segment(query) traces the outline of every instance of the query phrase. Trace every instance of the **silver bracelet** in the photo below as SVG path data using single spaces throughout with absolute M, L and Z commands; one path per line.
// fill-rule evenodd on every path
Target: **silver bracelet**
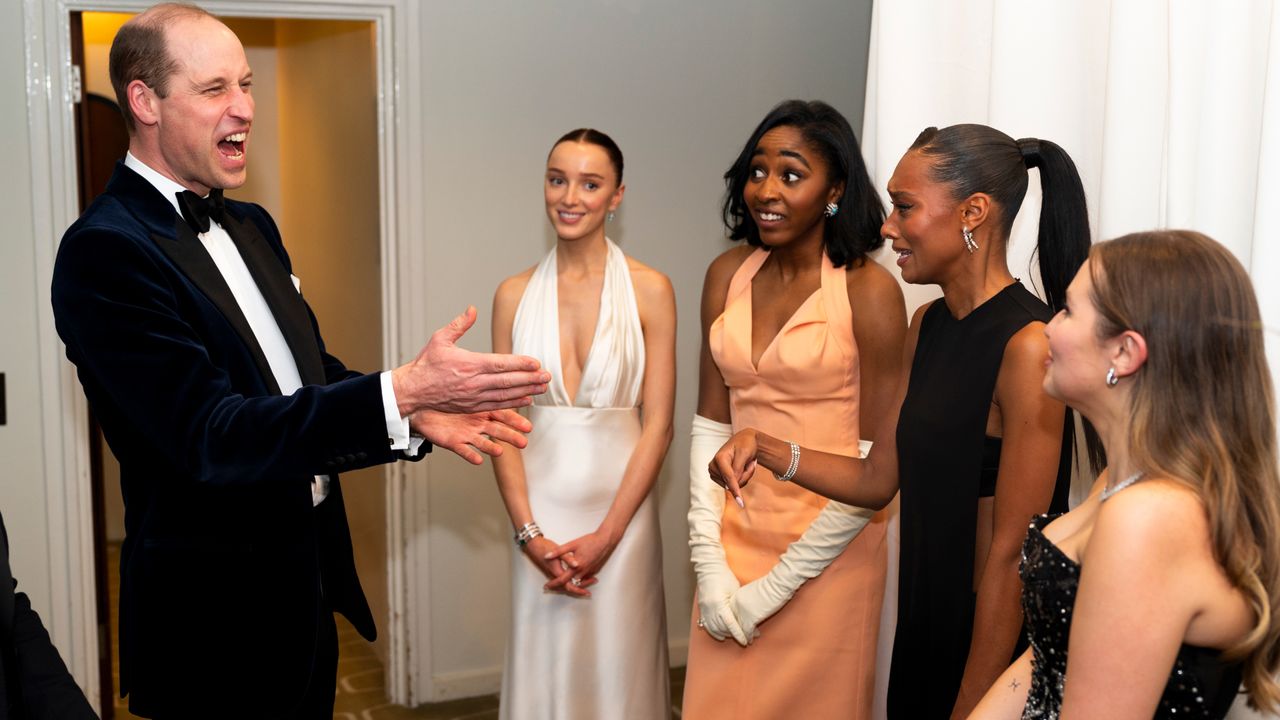
M 780 475 L 774 473 L 775 478 L 781 482 L 788 482 L 793 478 L 797 471 L 799 466 L 800 452 L 800 446 L 794 442 L 789 442 L 791 455 L 788 467 L 784 474 Z
M 514 536 L 514 540 L 518 547 L 523 548 L 528 542 L 537 537 L 542 536 L 542 532 L 536 522 L 531 521 L 520 527 Z

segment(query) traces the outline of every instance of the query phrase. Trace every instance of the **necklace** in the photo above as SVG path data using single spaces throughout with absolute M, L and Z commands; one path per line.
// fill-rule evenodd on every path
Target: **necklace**
M 1144 475 L 1144 471 L 1138 471 L 1110 487 L 1105 487 L 1100 496 L 1100 503 L 1107 500 L 1111 496 L 1138 481 Z

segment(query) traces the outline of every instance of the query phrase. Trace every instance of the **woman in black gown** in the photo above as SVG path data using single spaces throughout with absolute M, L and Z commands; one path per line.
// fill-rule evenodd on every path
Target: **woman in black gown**
M 1017 140 L 984 125 L 925 129 L 902 159 L 887 187 L 894 206 L 881 231 L 899 255 L 898 264 L 907 283 L 941 285 L 943 299 L 921 307 L 913 317 L 906 344 L 911 370 L 905 382 L 896 430 L 878 438 L 866 462 L 800 449 L 794 481 L 820 494 L 854 505 L 881 508 L 901 489 L 901 541 L 897 625 L 889 683 L 889 718 L 965 718 L 1015 654 L 1021 623 L 1017 563 L 1028 519 L 1051 508 L 1065 510 L 1070 472 L 1070 427 L 1064 406 L 1041 390 L 1047 346 L 1042 331 L 1089 248 L 1088 220 L 1082 185 L 1070 157 L 1054 143 L 1032 139 Z M 1037 249 L 1048 307 L 1012 276 L 1006 260 L 1007 242 L 1033 167 L 1039 168 L 1044 193 Z M 791 468 L 793 444 L 747 429 L 735 436 L 715 458 L 713 473 L 731 482 L 750 479 L 752 459 L 781 476 Z
M 1062 517 L 1038 517 L 1026 535 L 1023 604 L 1032 647 L 990 688 L 974 718 L 1224 718 L 1243 679 L 1252 704 L 1265 712 L 1280 710 L 1280 498 L 1273 396 L 1259 311 L 1247 273 L 1229 251 L 1201 234 L 1182 230 L 1133 234 L 1097 245 L 1069 288 L 1066 307 L 1047 327 L 1051 359 L 1044 383 L 1046 390 L 1090 418 L 1103 439 L 1109 464 L 1084 502 Z

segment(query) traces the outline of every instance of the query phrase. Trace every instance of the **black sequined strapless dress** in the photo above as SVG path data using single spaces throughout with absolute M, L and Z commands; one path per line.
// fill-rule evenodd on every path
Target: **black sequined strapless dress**
M 1055 516 L 1041 515 L 1031 523 L 1023 548 L 1020 575 L 1023 583 L 1022 600 L 1025 625 L 1033 652 L 1032 678 L 1023 719 L 1058 719 L 1062 703 L 1069 634 L 1081 567 L 1050 541 L 1041 531 Z M 1219 720 L 1225 717 L 1238 691 L 1242 677 L 1240 664 L 1223 662 L 1217 650 L 1183 644 L 1180 649 L 1154 716 L 1156 720 L 1186 718 Z

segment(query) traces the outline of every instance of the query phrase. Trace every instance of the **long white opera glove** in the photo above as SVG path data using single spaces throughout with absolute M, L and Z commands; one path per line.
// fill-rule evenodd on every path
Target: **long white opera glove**
M 745 636 L 751 641 L 757 636 L 756 627 L 788 602 L 806 581 L 815 577 L 825 570 L 863 528 L 874 514 L 872 510 L 844 504 L 831 500 L 827 504 L 799 539 L 792 543 L 769 573 L 743 586 L 732 598 L 731 607 Z M 873 443 L 861 439 L 859 449 L 862 457 L 866 456 Z
M 725 503 L 725 490 L 711 480 L 707 468 L 715 453 L 732 437 L 731 426 L 696 415 L 692 422 L 690 450 L 690 508 L 688 513 L 690 556 L 696 574 L 699 623 L 714 639 L 721 641 L 731 636 L 742 645 L 748 644 L 749 637 L 740 626 L 730 606 L 730 598 L 742 587 L 728 566 L 721 540 L 721 526 Z

